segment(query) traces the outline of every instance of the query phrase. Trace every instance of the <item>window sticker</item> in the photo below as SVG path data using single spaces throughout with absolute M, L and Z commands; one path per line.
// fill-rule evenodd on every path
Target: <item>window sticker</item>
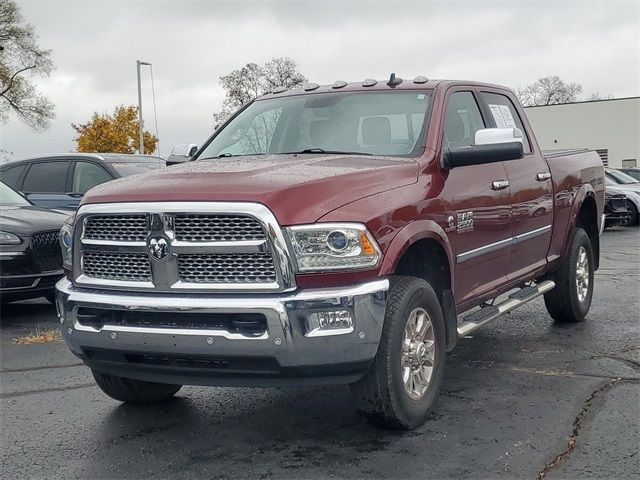
M 488 104 L 489 107 L 496 124 L 497 128 L 507 128 L 507 123 L 504 117 L 502 112 L 501 105 L 493 104 Z
M 499 105 L 500 109 L 506 125 L 506 127 L 511 128 L 516 128 L 516 124 L 509 107 L 505 105 Z
M 424 100 L 426 96 L 425 94 L 418 94 L 417 96 L 417 100 Z

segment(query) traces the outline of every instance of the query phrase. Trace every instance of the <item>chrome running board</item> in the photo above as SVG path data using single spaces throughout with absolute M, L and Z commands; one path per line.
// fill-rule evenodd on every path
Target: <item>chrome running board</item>
M 506 314 L 551 290 L 555 287 L 555 282 L 551 280 L 546 280 L 541 283 L 523 288 L 509 295 L 507 299 L 498 304 L 484 307 L 479 310 L 464 317 L 463 321 L 457 327 L 458 336 L 462 337 L 466 336 L 490 322 L 505 314 Z

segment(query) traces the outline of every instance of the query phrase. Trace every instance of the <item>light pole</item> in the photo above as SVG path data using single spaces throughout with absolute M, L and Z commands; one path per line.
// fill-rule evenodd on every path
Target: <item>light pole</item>
M 140 69 L 142 65 L 151 66 L 151 63 L 139 61 L 141 60 L 136 60 L 137 71 L 137 77 L 138 99 L 138 106 L 139 128 L 139 135 L 140 139 L 139 144 L 139 153 L 144 155 L 144 134 L 143 125 L 142 102 L 141 77 Z

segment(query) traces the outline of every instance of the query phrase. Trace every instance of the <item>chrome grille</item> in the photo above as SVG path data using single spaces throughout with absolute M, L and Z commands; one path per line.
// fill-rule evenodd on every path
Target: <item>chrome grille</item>
M 181 281 L 189 283 L 235 284 L 255 284 L 275 282 L 276 280 L 274 267 L 271 255 L 267 253 L 252 253 L 250 254 L 202 254 L 182 255 L 178 256 L 178 267 L 179 277 Z
M 147 217 L 144 213 L 137 215 L 96 215 L 89 217 L 86 221 L 83 238 L 93 240 L 120 241 L 145 241 L 148 233 L 148 226 Z
M 195 215 L 177 214 L 174 219 L 174 231 L 176 239 L 180 241 L 191 242 L 239 241 L 265 240 L 265 234 L 259 222 L 254 218 L 248 216 L 230 215 L 211 215 L 207 214 Z
M 62 261 L 61 250 L 59 242 L 59 231 L 38 232 L 31 236 L 31 247 L 33 259 L 39 270 L 43 272 L 54 271 L 58 271 L 62 269 Z
M 123 281 L 138 281 L 142 282 L 151 280 L 151 271 L 149 258 L 146 254 L 138 253 L 119 253 L 88 251 L 83 252 L 83 271 L 86 276 L 99 279 L 103 279 Z
M 130 202 L 132 203 L 94 204 L 84 205 L 78 210 L 74 235 L 73 276 L 78 286 L 161 292 L 190 292 L 195 293 L 208 291 L 225 292 L 282 292 L 295 290 L 295 277 L 285 238 L 273 214 L 263 205 L 246 202 Z M 162 252 L 155 247 L 164 245 Z

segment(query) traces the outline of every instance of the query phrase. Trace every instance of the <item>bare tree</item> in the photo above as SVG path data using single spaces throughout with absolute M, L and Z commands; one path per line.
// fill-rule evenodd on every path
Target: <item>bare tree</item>
M 51 59 L 51 50 L 43 50 L 37 43 L 37 36 L 32 25 L 25 23 L 18 7 L 13 0 L 0 0 L 0 123 L 7 123 L 10 113 L 14 113 L 20 119 L 30 127 L 36 130 L 42 130 L 48 127 L 54 115 L 54 105 L 47 97 L 39 93 L 36 87 L 27 76 L 48 76 L 53 68 L 53 63 Z
M 292 88 L 306 82 L 306 78 L 298 70 L 298 65 L 294 60 L 287 58 L 275 58 L 265 64 L 263 68 L 264 86 L 268 91 L 278 87 Z
M 538 79 L 533 83 L 522 88 L 517 88 L 517 95 L 524 106 L 535 106 L 561 104 L 577 101 L 582 91 L 582 86 L 577 83 L 568 83 L 564 81 L 558 76 L 549 76 Z
M 591 94 L 585 98 L 585 101 L 594 101 L 611 99 L 614 97 L 610 94 L 601 94 L 597 92 L 592 94 Z
M 222 123 L 237 110 L 257 97 L 278 87 L 292 88 L 305 82 L 307 78 L 298 71 L 298 65 L 294 60 L 287 58 L 275 58 L 261 66 L 255 63 L 249 63 L 239 69 L 235 70 L 224 76 L 220 77 L 220 84 L 225 91 L 225 98 L 220 112 L 214 114 L 214 119 L 216 124 Z
M 13 153 L 13 152 L 7 150 L 2 148 L 0 148 L 0 164 L 6 163 L 7 162 L 11 160 Z

